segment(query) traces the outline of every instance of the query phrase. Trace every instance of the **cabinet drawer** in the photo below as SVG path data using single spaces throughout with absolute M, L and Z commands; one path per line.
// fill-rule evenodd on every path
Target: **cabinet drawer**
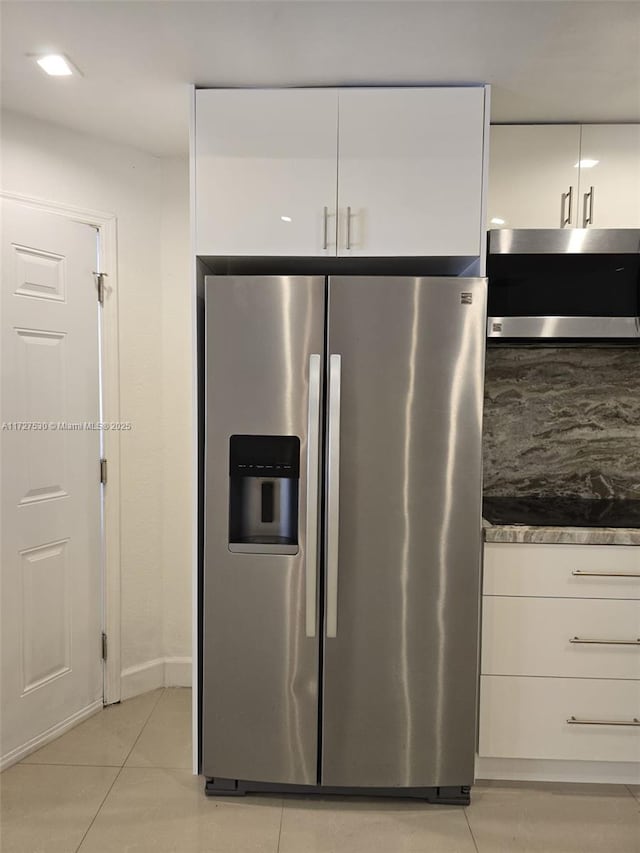
M 640 639 L 640 606 L 637 601 L 483 596 L 482 673 L 489 675 L 542 676 L 621 679 L 640 679 L 640 645 L 621 645 L 622 641 L 633 643 Z M 576 639 L 611 641 L 607 643 L 576 642 Z
M 484 570 L 483 591 L 484 595 L 640 599 L 640 546 L 527 544 L 517 543 L 486 543 L 484 547 Z
M 489 757 L 601 761 L 640 761 L 640 725 L 598 725 L 598 721 L 629 723 L 640 718 L 640 681 L 610 681 L 593 679 L 536 678 L 492 676 L 481 677 L 479 755 Z M 591 724 L 567 723 L 572 717 L 579 721 L 591 721 Z

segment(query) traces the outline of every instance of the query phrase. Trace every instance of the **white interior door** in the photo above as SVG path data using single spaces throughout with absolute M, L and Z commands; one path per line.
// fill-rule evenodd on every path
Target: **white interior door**
M 99 367 L 97 298 L 93 272 L 96 268 L 96 231 L 60 215 L 41 212 L 15 200 L 2 200 L 2 367 L 1 496 L 2 524 L 1 607 L 2 723 L 0 748 L 3 764 L 8 764 L 95 708 L 102 698 L 99 432 L 84 425 L 99 421 Z

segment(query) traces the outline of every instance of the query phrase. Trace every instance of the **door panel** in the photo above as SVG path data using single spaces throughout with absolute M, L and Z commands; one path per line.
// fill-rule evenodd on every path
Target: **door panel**
M 196 91 L 196 249 L 198 255 L 313 256 L 336 255 L 337 92 L 331 89 L 269 90 L 212 89 Z
M 206 496 L 205 500 L 203 772 L 206 776 L 284 783 L 316 784 L 317 778 L 318 629 L 308 637 L 306 576 L 318 554 L 307 554 L 307 487 L 310 469 L 307 464 L 309 411 L 309 356 L 324 354 L 325 279 L 321 277 L 210 277 L 206 279 Z M 248 470 L 240 467 L 263 463 L 251 453 L 268 453 L 276 445 L 292 466 L 299 462 L 297 527 L 293 533 L 284 523 L 278 530 L 289 538 L 285 544 L 271 535 L 278 522 L 277 512 L 296 490 L 285 488 L 280 480 L 271 481 L 263 468 L 254 480 L 230 479 L 230 445 L 234 446 L 233 472 Z M 241 523 L 230 524 L 230 499 L 253 514 L 244 540 Z M 319 381 L 312 403 L 321 400 L 321 375 Z M 253 437 L 286 437 L 282 439 L 260 438 L 255 451 Z M 311 508 L 318 495 L 309 494 Z M 315 425 L 319 429 L 319 412 L 316 408 Z M 266 539 L 256 544 L 266 527 Z
M 446 88 L 365 89 L 343 89 L 339 91 L 339 147 L 338 202 L 340 217 L 338 254 L 342 256 L 475 256 L 480 255 L 483 152 L 484 92 L 482 88 Z
M 471 784 L 474 776 L 481 520 L 481 435 L 486 287 L 484 279 L 356 278 L 331 278 L 329 285 L 329 356 L 341 355 L 339 451 L 339 526 L 336 637 L 324 637 L 324 678 L 322 783 L 328 785 L 365 786 L 422 786 Z M 329 526 L 328 555 L 333 550 Z
M 580 158 L 580 125 L 493 125 L 490 134 L 490 156 L 488 190 L 488 228 L 560 228 L 564 222 L 569 227 L 581 227 L 581 221 L 578 196 L 578 162 Z
M 99 444 L 99 431 L 83 427 L 99 420 L 98 314 L 95 280 L 96 238 L 94 229 L 58 215 L 38 211 L 14 200 L 2 201 L 2 513 L 2 667 L 3 715 L 1 754 L 7 763 L 24 745 L 102 699 Z
M 591 212 L 591 223 L 594 227 L 617 228 L 640 228 L 640 124 L 623 125 L 582 125 L 580 162 L 594 162 L 593 167 L 583 166 L 580 171 L 579 208 L 578 227 L 585 224 L 584 217 Z M 593 199 L 585 199 L 585 194 L 589 194 L 593 185 Z

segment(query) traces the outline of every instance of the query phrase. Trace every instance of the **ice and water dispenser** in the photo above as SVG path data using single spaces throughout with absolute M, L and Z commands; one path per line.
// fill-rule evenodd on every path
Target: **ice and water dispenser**
M 295 436 L 232 435 L 230 439 L 229 448 L 230 501 L 229 512 L 229 551 L 243 553 L 294 554 L 298 552 L 298 523 L 300 439 Z

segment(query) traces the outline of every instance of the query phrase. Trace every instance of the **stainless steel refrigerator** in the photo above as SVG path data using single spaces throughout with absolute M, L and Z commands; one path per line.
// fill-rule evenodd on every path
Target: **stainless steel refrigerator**
M 202 603 L 201 765 L 209 794 L 237 794 L 252 790 L 327 790 L 414 795 L 445 802 L 467 802 L 474 777 L 481 547 L 481 433 L 486 315 L 486 280 L 481 278 L 349 276 L 207 276 L 205 284 L 205 534 Z

